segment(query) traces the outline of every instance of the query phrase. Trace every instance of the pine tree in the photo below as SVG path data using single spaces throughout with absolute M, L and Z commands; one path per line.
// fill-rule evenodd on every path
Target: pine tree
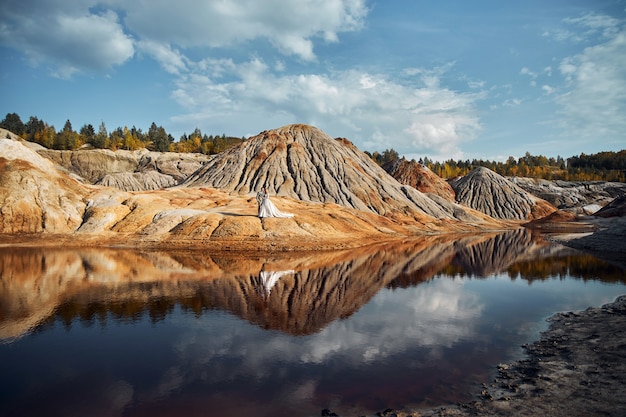
M 19 136 L 23 137 L 26 131 L 26 127 L 17 113 L 9 113 L 0 123 L 0 127 L 1 127 Z

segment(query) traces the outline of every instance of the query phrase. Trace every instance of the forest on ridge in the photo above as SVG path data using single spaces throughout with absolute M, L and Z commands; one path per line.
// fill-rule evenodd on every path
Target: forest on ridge
M 25 140 L 37 143 L 49 149 L 62 150 L 75 150 L 86 145 L 94 148 L 116 150 L 120 149 L 129 150 L 146 149 L 163 152 L 200 153 L 210 155 L 219 153 L 246 140 L 244 136 L 240 138 L 226 135 L 208 135 L 197 128 L 189 135 L 185 133 L 177 140 L 162 127 L 153 122 L 146 133 L 135 127 L 119 127 L 109 132 L 102 121 L 97 130 L 90 124 L 83 125 L 78 131 L 74 130 L 69 118 L 61 130 L 57 131 L 55 127 L 32 115 L 25 124 L 17 113 L 9 113 L 0 123 L 0 127 L 12 132 Z M 417 162 L 428 168 L 437 175 L 445 179 L 466 175 L 476 167 L 486 167 L 501 175 L 554 180 L 579 181 L 603 181 L 626 182 L 626 149 L 617 152 L 607 151 L 588 155 L 583 153 L 566 159 L 532 155 L 528 153 L 516 159 L 512 155 L 504 162 L 477 159 L 469 160 L 461 160 L 433 161 L 426 157 L 420 158 Z M 380 165 L 402 159 L 394 149 L 388 149 L 381 152 L 365 153 Z

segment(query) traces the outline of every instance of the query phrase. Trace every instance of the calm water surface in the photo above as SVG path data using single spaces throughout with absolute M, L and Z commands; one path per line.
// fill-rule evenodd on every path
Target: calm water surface
M 318 416 L 325 407 L 345 416 L 371 414 L 389 407 L 427 407 L 471 399 L 482 383 L 492 380 L 497 364 L 522 356 L 521 344 L 533 341 L 547 326 L 545 319 L 557 311 L 576 310 L 609 302 L 626 292 L 624 270 L 585 254 L 545 243 L 522 230 L 498 235 L 475 236 L 449 241 L 433 238 L 343 252 L 300 254 L 220 256 L 201 251 L 180 253 L 119 250 L 0 249 L 0 416 Z

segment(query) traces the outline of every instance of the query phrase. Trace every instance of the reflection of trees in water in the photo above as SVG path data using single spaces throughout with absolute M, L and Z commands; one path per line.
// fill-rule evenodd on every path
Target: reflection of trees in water
M 528 260 L 516 263 L 505 270 L 511 278 L 521 278 L 530 282 L 547 280 L 556 277 L 563 278 L 568 277 L 578 279 L 585 281 L 598 280 L 608 283 L 619 283 L 626 284 L 626 275 L 624 269 L 604 261 L 599 260 L 592 255 L 580 253 L 565 255 L 553 256 L 532 260 Z
M 226 256 L 222 257 L 190 252 L 171 254 L 160 252 L 137 253 L 130 251 L 57 251 L 41 249 L 0 250 L 0 266 L 2 270 L 0 281 L 0 339 L 15 337 L 39 324 L 44 326 L 58 320 L 68 326 L 76 319 L 87 325 L 114 320 L 138 321 L 147 317 L 154 322 L 162 320 L 178 306 L 184 311 L 199 315 L 208 310 L 225 310 L 262 327 L 297 334 L 310 334 L 320 330 L 333 321 L 351 316 L 365 304 L 383 287 L 400 288 L 417 285 L 438 275 L 482 277 L 505 272 L 512 278 L 532 280 L 566 276 L 604 280 L 608 282 L 625 282 L 623 271 L 589 255 L 575 255 L 573 251 L 544 244 L 523 228 L 499 234 L 465 235 L 457 239 L 425 238 L 343 252 L 281 256 L 252 255 L 247 257 Z M 296 270 L 276 280 L 269 293 L 263 286 L 260 273 L 275 270 Z

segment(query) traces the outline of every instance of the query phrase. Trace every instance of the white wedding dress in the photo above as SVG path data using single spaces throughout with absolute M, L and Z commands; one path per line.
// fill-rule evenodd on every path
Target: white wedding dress
M 294 273 L 294 270 L 288 270 L 284 271 L 260 271 L 260 279 L 262 288 L 267 296 L 269 296 L 273 287 L 274 287 L 280 278 L 285 275 Z
M 272 203 L 270 199 L 268 194 L 261 191 L 257 195 L 257 201 L 259 206 L 258 211 L 258 217 L 261 218 L 272 217 L 289 218 L 294 217 L 294 214 L 282 212 Z

